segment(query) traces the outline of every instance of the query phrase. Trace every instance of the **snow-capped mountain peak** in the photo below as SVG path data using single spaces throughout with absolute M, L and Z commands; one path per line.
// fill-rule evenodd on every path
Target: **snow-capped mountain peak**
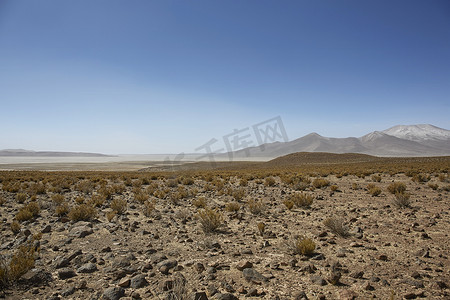
M 443 129 L 429 124 L 420 124 L 416 125 L 399 125 L 395 126 L 381 132 L 386 134 L 400 138 L 414 141 L 435 140 L 450 140 L 450 130 Z

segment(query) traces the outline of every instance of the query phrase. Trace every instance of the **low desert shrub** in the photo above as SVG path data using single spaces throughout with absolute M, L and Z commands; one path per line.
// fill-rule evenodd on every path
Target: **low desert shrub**
M 68 216 L 72 221 L 88 221 L 94 219 L 97 215 L 97 213 L 96 208 L 88 204 L 82 204 L 74 207 L 69 211 Z
M 267 177 L 266 179 L 265 177 L 264 185 L 268 187 L 270 187 L 274 186 L 276 182 L 274 178 L 272 177 Z
M 293 238 L 291 242 L 289 242 L 288 247 L 289 251 L 293 253 L 294 254 L 309 256 L 313 254 L 316 247 L 316 245 L 312 239 L 304 236 L 298 236 L 294 238 Z
M 235 202 L 230 202 L 225 205 L 225 210 L 229 212 L 235 212 L 239 211 L 240 207 L 241 207 L 239 203 Z
M 202 228 L 205 233 L 207 233 L 216 232 L 223 224 L 223 217 L 221 213 L 216 210 L 211 210 L 213 209 L 206 208 L 206 209 L 199 211 L 197 215 Z
M 317 178 L 315 179 L 314 179 L 312 183 L 315 188 L 321 188 L 326 187 L 331 183 L 327 180 L 322 178 Z
M 377 182 L 381 182 L 382 177 L 378 175 L 372 175 L 372 181 Z
M 312 195 L 304 193 L 293 193 L 295 194 L 291 195 L 290 199 L 295 205 L 296 206 L 300 208 L 306 208 L 311 206 L 314 200 L 314 198 Z
M 104 195 L 100 194 L 94 194 L 96 195 L 92 195 L 92 197 L 88 200 L 88 204 L 93 207 L 101 207 L 104 203 L 106 199 Z
M 178 186 L 178 180 L 176 179 L 169 179 L 168 181 L 167 179 L 166 185 L 167 187 L 171 187 L 173 188 Z
M 342 237 L 348 237 L 349 235 L 349 230 L 347 226 L 345 225 L 343 220 L 339 218 L 335 217 L 329 217 L 331 218 L 327 218 L 324 222 L 324 225 L 331 230 L 331 232 L 338 235 Z
M 393 201 L 394 205 L 395 205 L 400 208 L 404 208 L 409 207 L 411 203 L 410 198 L 410 194 L 404 192 L 400 193 L 398 193 L 400 192 L 396 193 Z
M 182 184 L 185 185 L 193 185 L 194 183 L 194 179 L 190 177 L 186 177 L 182 179 Z
M 263 222 L 259 222 L 257 225 L 258 230 L 260 235 L 262 236 L 264 235 L 265 227 L 266 227 L 264 223 Z
M 205 197 L 200 197 L 192 200 L 192 204 L 197 208 L 206 208 L 207 204 L 206 199 Z
M 136 201 L 142 204 L 149 199 L 149 195 L 143 192 L 138 192 L 140 193 L 135 193 L 134 198 Z
M 23 245 L 19 247 L 12 257 L 8 267 L 8 281 L 16 281 L 23 275 L 27 272 L 34 267 L 35 259 L 35 249 L 31 244 Z
M 420 183 L 428 182 L 430 180 L 430 176 L 428 175 L 423 174 L 419 173 L 420 174 L 416 174 L 412 177 L 412 181 Z
M 294 184 L 293 185 L 293 189 L 297 191 L 303 191 L 309 188 L 309 183 L 307 183 L 302 181 Z
M 106 214 L 106 219 L 107 217 L 108 222 L 111 222 L 113 219 L 117 214 L 117 212 L 113 210 L 112 211 L 108 211 Z
M 148 200 L 144 202 L 143 212 L 145 216 L 150 217 L 153 213 L 155 209 L 156 201 L 154 200 L 152 201 Z
M 11 229 L 11 231 L 15 234 L 16 234 L 20 232 L 21 226 L 19 222 L 15 220 L 11 223 L 10 227 Z
M 82 192 L 86 194 L 88 194 L 92 193 L 95 187 L 95 184 L 92 182 L 88 180 L 83 180 L 79 182 L 78 182 L 75 187 L 75 190 Z
M 120 198 L 116 198 L 111 201 L 110 208 L 114 211 L 119 215 L 121 215 L 125 213 L 127 209 L 127 201 L 124 199 Z
M 243 199 L 245 195 L 245 190 L 243 188 L 240 188 L 233 190 L 231 194 L 233 198 L 237 201 L 239 201 Z
M 286 207 L 288 210 L 292 210 L 293 206 L 294 206 L 294 202 L 290 200 L 284 200 L 283 203 Z
M 38 216 L 40 211 L 39 203 L 35 202 L 30 202 L 29 204 L 21 208 L 17 214 L 16 213 L 15 219 L 19 222 L 27 221 L 32 219 Z
M 56 205 L 55 211 L 55 215 L 59 217 L 67 215 L 69 211 L 69 206 L 67 202 L 64 202 L 57 206 Z
M 261 202 L 263 201 L 259 201 L 251 199 L 247 203 L 247 205 L 249 209 L 252 214 L 257 215 L 263 213 L 265 209 L 265 205 Z
M 65 198 L 64 195 L 60 194 L 53 194 L 51 198 L 53 202 L 57 205 L 59 205 L 64 202 Z
M 368 192 L 371 196 L 376 197 L 380 195 L 382 191 L 379 187 L 374 186 L 369 189 L 368 188 Z
M 406 185 L 404 183 L 400 182 L 394 182 L 387 187 L 389 188 L 387 188 L 390 193 L 395 195 L 397 193 L 402 193 L 406 191 Z
M 20 193 L 16 194 L 16 200 L 17 202 L 22 204 L 23 203 L 25 202 L 27 198 L 27 194 L 23 193 Z

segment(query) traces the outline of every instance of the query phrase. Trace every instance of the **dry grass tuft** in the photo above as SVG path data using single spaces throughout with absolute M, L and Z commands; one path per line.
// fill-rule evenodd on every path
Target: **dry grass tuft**
M 291 195 L 290 199 L 295 205 L 296 206 L 300 208 L 306 208 L 311 206 L 314 200 L 314 198 L 312 195 L 304 193 L 296 193 L 292 195 Z
M 288 250 L 294 254 L 309 256 L 313 254 L 316 247 L 316 245 L 313 240 L 304 236 L 297 236 L 290 242 L 288 242 Z
M 221 213 L 216 210 L 212 210 L 212 209 L 207 208 L 197 213 L 197 215 L 202 228 L 205 233 L 217 232 L 219 228 L 223 225 L 223 217 Z
M 77 206 L 76 206 L 71 209 L 68 214 L 69 219 L 73 221 L 88 221 L 94 219 L 97 215 L 97 213 L 96 208 L 88 204 L 82 204 Z
M 406 185 L 404 183 L 400 182 L 395 182 L 391 184 L 387 188 L 390 193 L 395 195 L 397 193 L 402 193 L 406 191 Z
M 410 194 L 403 192 L 401 193 L 396 193 L 393 201 L 394 205 L 400 208 L 405 208 L 410 207 L 411 203 L 410 198 Z
M 329 228 L 332 232 L 342 237 L 346 237 L 350 236 L 348 227 L 345 225 L 343 220 L 339 218 L 335 217 L 329 217 L 331 218 L 327 218 L 324 222 L 324 225 Z

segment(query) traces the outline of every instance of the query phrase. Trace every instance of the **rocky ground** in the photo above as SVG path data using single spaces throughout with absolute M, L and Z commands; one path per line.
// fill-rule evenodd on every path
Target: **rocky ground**
M 294 207 L 290 211 L 282 201 L 290 199 L 298 187 L 287 183 L 276 175 L 274 185 L 261 178 L 249 178 L 246 183 L 236 176 L 226 177 L 219 183 L 219 175 L 213 180 L 196 176 L 193 183 L 184 184 L 173 179 L 160 178 L 137 184 L 128 185 L 96 208 L 98 215 L 90 221 L 74 221 L 63 214 L 57 216 L 52 198 L 54 194 L 62 194 L 70 207 L 75 207 L 77 198 L 81 196 L 87 200 L 99 192 L 98 186 L 91 191 L 81 191 L 71 186 L 53 193 L 48 182 L 45 193 L 35 196 L 41 210 L 36 218 L 22 222 L 18 233 L 12 233 L 11 225 L 20 208 L 30 202 L 29 198 L 22 204 L 17 202 L 17 192 L 0 191 L 4 203 L 0 206 L 1 224 L 0 252 L 6 262 L 21 244 L 32 243 L 37 250 L 34 268 L 1 289 L 0 298 L 13 299 L 290 299 L 450 299 L 450 280 L 449 240 L 450 227 L 448 182 L 442 182 L 434 176 L 426 183 L 415 182 L 403 174 L 380 174 L 382 180 L 376 183 L 371 176 L 361 178 L 353 175 L 338 177 L 331 175 L 324 178 L 331 184 L 322 188 L 314 188 L 307 182 L 305 194 L 312 195 L 314 200 L 310 207 Z M 198 213 L 204 203 L 223 215 L 223 224 L 217 232 L 205 233 L 200 223 Z M 411 198 L 411 207 L 399 208 L 393 204 L 394 196 L 386 189 L 393 181 L 405 183 Z M 297 235 L 303 235 L 312 239 L 316 246 L 312 255 L 294 254 L 288 244 Z M 344 221 L 350 234 L 346 237 L 335 234 L 323 222 L 330 217 Z M 148 201 L 154 200 L 154 211 L 144 212 L 144 202 L 135 199 L 139 189 L 149 197 Z M 111 205 L 113 199 L 126 199 L 126 211 L 113 216 Z M 375 197 L 369 194 L 366 187 L 370 182 L 381 189 L 381 194 Z M 106 179 L 106 186 L 122 184 L 125 180 L 118 177 Z M 236 202 L 241 206 L 237 212 L 227 208 L 227 204 Z M 153 192 L 156 183 L 165 195 Z M 430 188 L 429 183 L 438 185 L 437 189 Z M 258 227 L 259 222 L 264 224 L 264 230 Z

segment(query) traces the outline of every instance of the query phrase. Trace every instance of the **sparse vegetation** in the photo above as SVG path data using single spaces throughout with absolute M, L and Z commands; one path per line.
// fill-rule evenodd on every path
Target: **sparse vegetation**
M 96 208 L 88 204 L 82 204 L 74 207 L 69 211 L 68 216 L 72 221 L 88 221 L 94 219 L 97 215 L 97 213 Z
M 265 229 L 266 225 L 263 222 L 259 222 L 257 225 L 258 230 L 260 235 L 263 236 L 264 234 Z
M 192 200 L 192 204 L 197 208 L 205 208 L 207 207 L 206 198 L 204 197 L 200 197 Z
M 202 228 L 205 233 L 209 233 L 216 232 L 223 224 L 223 217 L 221 213 L 216 210 L 215 210 L 207 208 L 198 212 L 198 218 Z
M 110 206 L 113 211 L 114 211 L 119 215 L 121 215 L 125 213 L 127 209 L 127 202 L 125 199 L 121 198 L 116 198 L 111 201 L 111 205 Z
M 348 227 L 345 225 L 343 220 L 339 218 L 335 217 L 329 217 L 324 221 L 324 225 L 331 230 L 331 232 L 342 237 L 346 237 L 350 236 Z
M 265 206 L 262 202 L 257 200 L 252 199 L 247 202 L 247 204 L 248 208 L 251 213 L 255 215 L 258 215 L 264 212 L 265 208 Z
M 297 236 L 292 239 L 288 244 L 288 248 L 291 253 L 296 254 L 308 256 L 311 256 L 316 248 L 316 245 L 312 239 L 304 236 Z
M 17 214 L 16 215 L 15 219 L 20 222 L 27 221 L 32 219 L 38 216 L 40 211 L 40 207 L 39 207 L 38 203 L 34 202 L 30 202 L 29 204 L 21 208 Z
M 343 284 L 351 283 L 350 289 L 359 289 L 359 282 L 369 284 L 357 294 L 364 298 L 383 298 L 392 289 L 399 289 L 403 295 L 414 289 L 394 278 L 390 271 L 406 272 L 411 255 L 399 255 L 396 249 L 407 249 L 414 240 L 413 254 L 422 259 L 419 273 L 423 276 L 425 298 L 447 292 L 435 283 L 445 267 L 445 248 L 442 243 L 448 221 L 448 198 L 450 187 L 447 182 L 450 169 L 450 159 L 444 158 L 411 159 L 406 163 L 390 162 L 384 163 L 317 164 L 287 167 L 251 168 L 246 163 L 235 169 L 227 163 L 216 169 L 199 170 L 159 171 L 125 172 L 34 172 L 0 172 L 0 214 L 3 220 L 1 238 L 0 278 L 8 277 L 10 261 L 20 245 L 31 244 L 35 250 L 42 248 L 43 259 L 37 263 L 37 270 L 51 272 L 54 283 L 25 290 L 26 276 L 16 280 L 8 280 L 14 288 L 8 289 L 5 297 L 20 298 L 48 298 L 65 290 L 61 288 L 67 282 L 76 287 L 88 279 L 88 289 L 80 288 L 71 297 L 90 297 L 90 293 L 117 284 L 142 272 L 149 282 L 142 292 L 144 297 L 153 297 L 145 291 L 159 291 L 167 282 L 167 290 L 160 290 L 164 297 L 172 294 L 175 277 L 181 274 L 190 281 L 182 294 L 191 296 L 192 291 L 204 291 L 203 281 L 215 286 L 220 290 L 243 298 L 254 287 L 259 298 L 276 296 L 277 279 L 282 278 L 288 299 L 296 292 L 299 274 L 308 280 L 317 275 L 327 281 L 326 296 L 337 297 L 347 287 L 331 285 L 337 283 L 331 275 L 336 261 L 342 263 Z M 252 267 L 263 275 L 273 273 L 276 278 L 263 285 L 244 283 L 242 273 L 234 269 L 237 264 Z M 60 258 L 70 260 L 68 267 L 78 274 L 68 281 L 60 279 L 55 265 Z M 85 238 L 73 238 L 78 220 L 90 222 L 95 233 Z M 123 258 L 134 259 L 130 252 L 137 258 L 136 270 L 121 267 L 120 280 L 111 266 Z M 167 271 L 157 265 L 164 254 L 168 260 L 177 260 L 179 264 Z M 86 262 L 93 263 L 99 270 L 88 275 L 76 270 Z M 324 291 L 320 285 L 313 284 L 302 287 L 313 297 Z M 372 274 L 382 273 L 389 286 L 367 279 Z M 129 212 L 121 216 L 113 208 L 118 198 Z M 388 186 L 397 183 L 404 184 L 403 192 L 391 195 Z M 329 181 L 328 188 L 317 188 L 311 183 L 314 178 Z M 413 180 L 418 173 L 430 179 L 424 184 Z M 361 280 L 356 271 L 371 269 Z M 265 186 L 266 178 L 274 178 L 274 186 Z M 346 241 L 334 235 L 348 237 L 350 224 L 352 238 Z M 22 204 L 17 201 L 17 194 L 26 195 Z M 375 187 L 380 198 L 369 197 Z M 135 288 L 128 288 L 126 294 L 131 298 Z M 303 236 L 289 238 L 300 229 Z M 177 182 L 171 188 L 166 184 L 172 180 Z M 25 217 L 14 218 L 20 210 Z M 83 254 L 72 258 L 80 248 Z M 45 194 L 36 192 L 45 186 Z M 236 289 L 242 287 L 242 294 Z
M 240 210 L 241 205 L 239 203 L 235 202 L 230 202 L 225 205 L 225 210 L 229 212 L 236 212 Z
M 9 283 L 14 283 L 24 274 L 28 271 L 33 268 L 35 261 L 35 250 L 33 246 L 29 243 L 22 245 L 15 251 L 8 263 L 5 257 L 0 256 L 0 286 L 5 285 Z
M 144 204 L 143 212 L 145 216 L 150 217 L 154 211 L 155 209 L 156 201 L 154 201 L 147 200 Z
M 266 178 L 265 179 L 264 184 L 266 187 L 270 187 L 274 186 L 276 182 L 274 178 L 272 177 L 268 177 Z
M 23 203 L 25 202 L 27 198 L 27 194 L 23 193 L 18 193 L 16 196 L 16 200 L 17 202 L 22 204 Z
M 292 210 L 294 206 L 294 202 L 290 200 L 284 200 L 283 203 L 286 207 L 288 210 Z
M 311 206 L 314 200 L 314 198 L 311 194 L 301 193 L 295 193 L 290 197 L 290 201 L 292 201 L 295 205 L 296 206 L 300 208 L 306 208 Z
M 314 187 L 315 188 L 320 188 L 318 189 L 325 187 L 327 187 L 330 183 L 329 181 L 323 178 L 317 178 L 313 180 L 312 184 Z
M 395 195 L 394 199 L 394 203 L 397 207 L 401 208 L 405 208 L 410 206 L 411 202 L 410 201 L 410 196 L 408 193 L 402 192 L 403 193 L 397 192 Z
M 406 185 L 404 183 L 400 182 L 395 182 L 391 184 L 390 184 L 387 189 L 392 194 L 402 193 L 406 191 Z

